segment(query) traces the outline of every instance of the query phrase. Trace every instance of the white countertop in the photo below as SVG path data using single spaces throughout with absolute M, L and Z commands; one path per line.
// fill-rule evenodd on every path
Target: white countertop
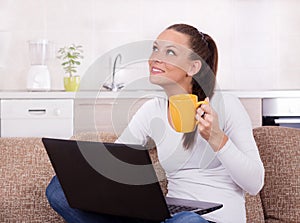
M 0 99 L 59 99 L 74 98 L 75 93 L 74 92 L 56 91 L 0 91 Z
M 151 98 L 155 96 L 163 96 L 165 95 L 164 91 L 154 90 L 127 90 L 125 91 L 112 92 L 106 91 L 97 92 L 95 91 L 69 92 L 61 91 L 49 91 L 41 92 L 19 91 L 0 91 L 0 99 L 62 99 L 91 98 Z M 278 90 L 256 91 L 241 91 L 225 90 L 221 90 L 223 92 L 235 95 L 240 98 L 300 98 L 300 90 Z
M 82 91 L 76 92 L 54 91 L 0 91 L 0 99 L 68 99 L 85 98 L 89 99 L 94 98 L 151 98 L 155 96 L 163 96 L 165 95 L 164 91 L 141 90 L 127 90 L 125 91 L 112 92 L 108 91 Z
M 235 95 L 240 98 L 300 98 L 300 89 L 298 90 L 274 90 L 256 91 L 247 91 L 229 90 L 222 90 L 222 92 L 231 94 Z

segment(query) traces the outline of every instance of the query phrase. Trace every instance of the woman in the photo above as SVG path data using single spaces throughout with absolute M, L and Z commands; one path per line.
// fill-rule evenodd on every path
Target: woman
M 208 102 L 196 110 L 197 127 L 194 132 L 182 134 L 173 130 L 168 107 L 168 100 L 161 98 L 156 98 L 145 103 L 134 116 L 126 129 L 116 142 L 146 144 L 149 136 L 155 141 L 158 153 L 159 160 L 166 173 L 168 181 L 168 196 L 189 199 L 210 201 L 223 204 L 223 208 L 203 216 L 188 212 L 182 212 L 165 221 L 169 223 L 181 222 L 190 223 L 197 222 L 201 223 L 210 221 L 219 222 L 246 222 L 244 193 L 257 194 L 263 186 L 264 170 L 252 133 L 251 123 L 239 100 L 229 95 L 214 94 L 215 78 L 217 70 L 218 55 L 216 44 L 210 36 L 199 31 L 194 27 L 184 24 L 177 24 L 169 27 L 160 34 L 153 45 L 153 51 L 149 61 L 150 81 L 162 87 L 165 91 L 168 97 L 176 94 L 189 93 L 197 95 L 200 100 L 204 100 Z M 47 196 L 51 206 L 69 222 L 126 222 L 126 220 L 118 217 L 92 214 L 72 209 L 68 206 L 57 180 L 55 177 L 47 188 Z M 141 222 L 133 219 L 128 222 Z

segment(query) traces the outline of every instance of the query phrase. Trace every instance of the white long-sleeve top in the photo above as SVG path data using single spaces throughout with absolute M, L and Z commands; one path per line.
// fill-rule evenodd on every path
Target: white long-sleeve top
M 159 160 L 166 173 L 168 181 L 168 192 L 167 196 L 181 198 L 215 202 L 223 204 L 223 208 L 202 216 L 208 220 L 223 223 L 239 223 L 246 222 L 244 191 L 253 194 L 257 194 L 263 186 L 264 178 L 264 168 L 259 155 L 257 147 L 252 134 L 252 128 L 250 120 L 244 108 L 238 99 L 231 95 L 218 93 L 214 95 L 210 101 L 211 106 L 218 114 L 220 127 L 230 139 L 219 152 L 214 152 L 207 142 L 197 132 L 196 142 L 192 147 L 187 150 L 183 148 L 182 141 L 183 133 L 178 133 L 169 125 L 168 118 L 168 103 L 166 98 L 156 98 L 148 101 L 138 110 L 125 130 L 116 142 L 146 144 L 148 137 L 150 137 L 155 141 Z

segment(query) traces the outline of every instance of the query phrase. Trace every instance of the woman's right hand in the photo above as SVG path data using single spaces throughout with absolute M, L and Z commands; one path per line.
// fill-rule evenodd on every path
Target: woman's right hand
M 218 115 L 213 109 L 210 105 L 209 102 L 209 97 L 204 100 L 208 102 L 209 103 L 205 104 L 201 105 L 197 110 L 196 118 L 198 123 L 198 131 L 201 136 L 207 141 L 215 152 L 219 151 L 226 143 L 228 140 L 228 138 L 222 130 L 220 129 L 219 124 Z

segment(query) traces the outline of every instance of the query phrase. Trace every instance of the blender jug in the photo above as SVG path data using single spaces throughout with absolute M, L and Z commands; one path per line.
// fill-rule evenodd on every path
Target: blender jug
M 29 50 L 31 65 L 28 73 L 27 84 L 27 88 L 28 90 L 37 91 L 45 91 L 50 90 L 50 74 L 48 68 L 46 64 L 49 54 L 49 42 L 46 40 L 39 40 L 37 41 L 30 41 L 28 42 L 29 46 Z

